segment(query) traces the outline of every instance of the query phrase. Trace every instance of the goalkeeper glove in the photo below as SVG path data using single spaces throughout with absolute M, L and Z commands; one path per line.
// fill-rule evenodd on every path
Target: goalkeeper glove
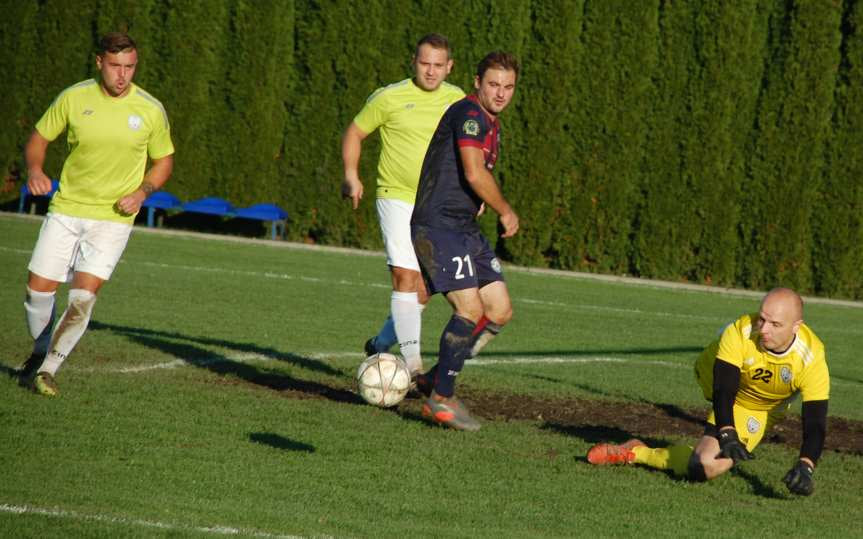
M 739 440 L 736 430 L 733 429 L 719 430 L 718 437 L 720 448 L 719 457 L 733 459 L 735 465 L 740 461 L 753 459 L 754 457 Z
M 785 476 L 783 480 L 790 492 L 799 495 L 811 495 L 814 490 L 813 476 L 814 470 L 812 466 L 801 460 L 799 460 Z

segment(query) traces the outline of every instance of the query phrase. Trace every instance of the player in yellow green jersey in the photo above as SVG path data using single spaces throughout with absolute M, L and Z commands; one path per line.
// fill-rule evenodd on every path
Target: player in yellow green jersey
M 422 311 L 428 300 L 411 240 L 410 222 L 422 165 L 430 139 L 446 109 L 465 95 L 461 89 L 444 81 L 454 66 L 447 38 L 438 34 L 429 34 L 420 39 L 416 46 L 413 62 L 415 76 L 376 90 L 345 131 L 342 143 L 342 152 L 344 167 L 343 196 L 352 200 L 353 209 L 357 208 L 364 191 L 358 172 L 362 143 L 369 134 L 378 129 L 382 140 L 382 146 L 377 173 L 376 205 L 392 279 L 391 314 L 378 334 L 367 342 L 365 348 L 367 355 L 387 350 L 397 342 L 412 374 L 422 371 L 419 342 Z
M 728 471 L 740 461 L 753 458 L 751 453 L 763 438 L 767 430 L 780 419 L 794 398 L 801 397 L 803 439 L 798 459 L 783 479 L 792 494 L 809 495 L 814 490 L 813 473 L 825 441 L 830 380 L 823 343 L 803 321 L 803 304 L 798 294 L 788 288 L 776 288 L 765 296 L 757 313 L 744 315 L 724 329 L 719 339 L 708 346 L 695 363 L 695 375 L 705 397 L 713 403 L 704 435 L 694 448 L 683 445 L 652 449 L 636 439 L 617 445 L 603 443 L 595 446 L 588 452 L 588 461 L 598 465 L 635 463 L 666 470 L 700 481 L 712 479 Z
M 48 145 L 65 131 L 69 152 L 62 169 L 59 189 L 53 197 L 30 261 L 25 303 L 26 316 L 30 332 L 35 341 L 33 352 L 21 369 L 21 380 L 43 395 L 58 395 L 55 374 L 86 330 L 97 295 L 103 283 L 109 279 L 128 241 L 134 219 L 145 199 L 167 181 L 172 171 L 174 151 L 167 116 L 160 102 L 132 82 L 138 62 L 136 43 L 125 33 L 109 33 L 101 39 L 95 61 L 101 77 L 81 82 L 62 91 L 37 123 L 25 149 L 29 191 L 36 195 L 51 192 L 51 180 L 42 169 Z M 68 305 L 54 330 L 55 296 L 59 283 L 71 281 Z

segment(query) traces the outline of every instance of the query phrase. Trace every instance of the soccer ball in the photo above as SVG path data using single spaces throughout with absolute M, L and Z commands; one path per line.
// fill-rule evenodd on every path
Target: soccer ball
M 357 374 L 358 391 L 365 401 L 376 406 L 389 407 L 396 405 L 404 399 L 410 387 L 411 377 L 406 365 L 402 359 L 390 353 L 378 353 L 369 357 L 359 366 Z

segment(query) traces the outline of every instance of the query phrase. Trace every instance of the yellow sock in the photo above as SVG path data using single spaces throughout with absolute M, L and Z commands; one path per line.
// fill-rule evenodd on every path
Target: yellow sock
M 688 463 L 694 447 L 683 445 L 677 445 L 664 448 L 634 447 L 632 450 L 635 455 L 634 463 L 642 464 L 656 469 L 665 470 L 671 470 L 675 475 L 684 476 L 687 474 Z

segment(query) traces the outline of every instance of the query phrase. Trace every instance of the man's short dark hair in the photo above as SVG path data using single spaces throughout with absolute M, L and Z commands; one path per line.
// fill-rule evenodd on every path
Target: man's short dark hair
M 516 79 L 518 79 L 520 67 L 518 62 L 514 55 L 501 51 L 493 51 L 485 56 L 478 65 L 476 74 L 480 81 L 481 81 L 485 72 L 490 68 L 515 71 Z
M 109 53 L 115 54 L 125 51 L 137 50 L 137 46 L 134 40 L 127 34 L 123 32 L 110 32 L 102 37 L 99 43 L 98 52 L 99 56 Z
M 436 33 L 431 33 L 424 36 L 417 42 L 414 55 L 416 58 L 419 54 L 419 50 L 421 46 L 426 44 L 435 49 L 441 49 L 446 50 L 448 59 L 451 58 L 451 48 L 447 37 Z

